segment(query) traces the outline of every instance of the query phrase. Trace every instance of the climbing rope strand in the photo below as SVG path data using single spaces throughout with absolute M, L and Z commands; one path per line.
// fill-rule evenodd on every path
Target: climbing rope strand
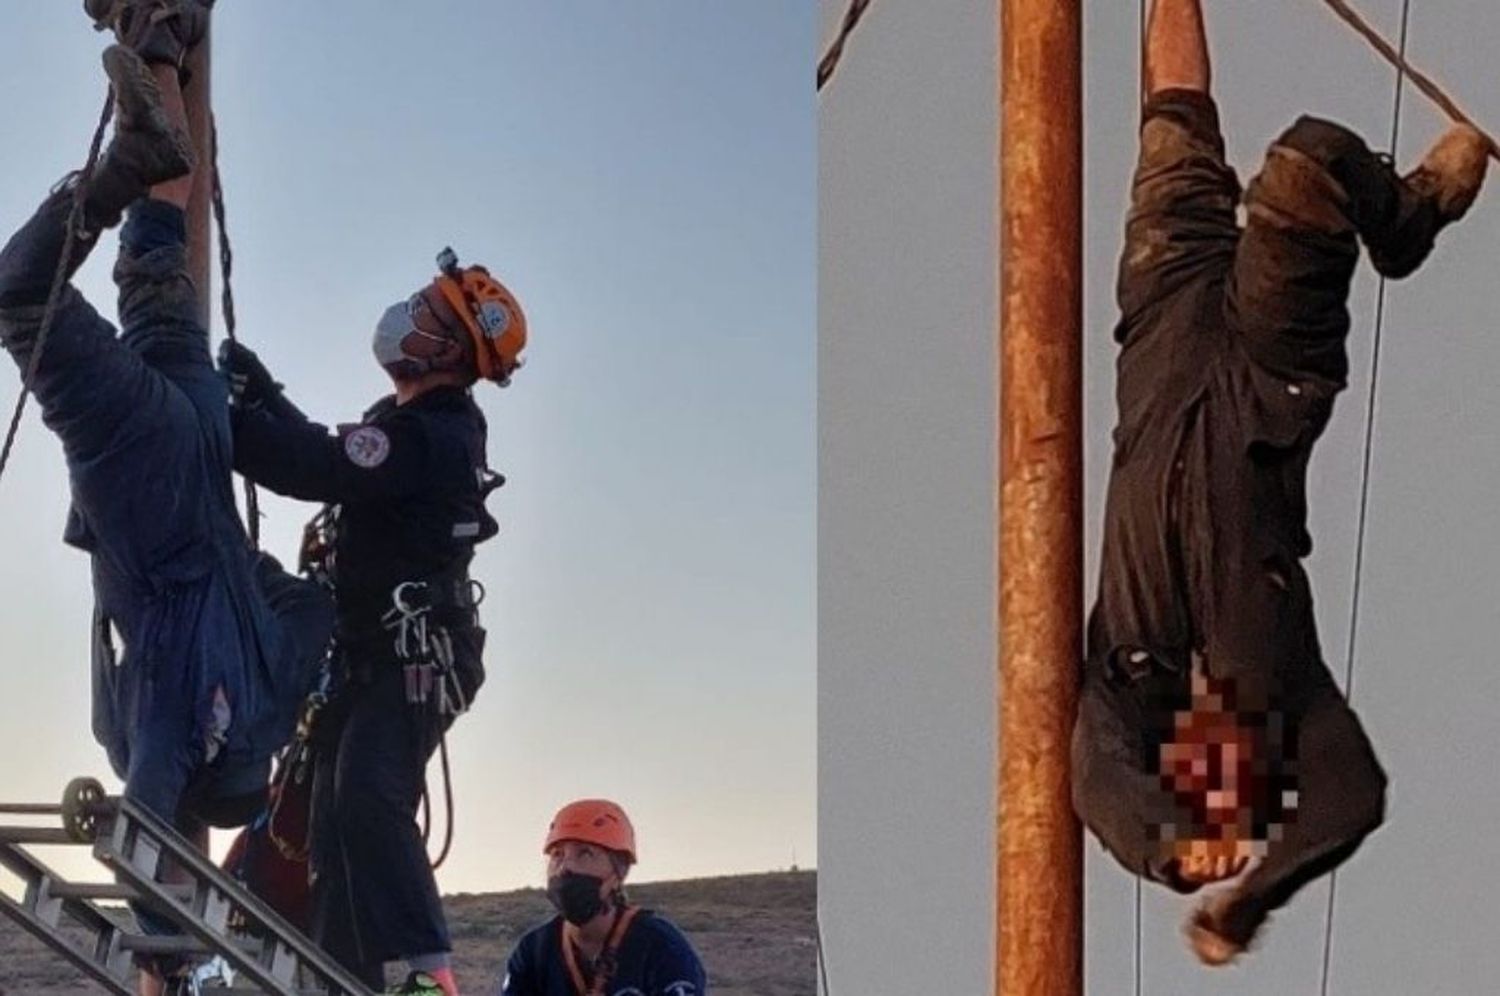
M 1409 78 L 1412 84 L 1456 122 L 1470 125 L 1480 131 L 1488 143 L 1490 156 L 1500 161 L 1500 142 L 1477 124 L 1437 83 L 1410 64 L 1406 57 L 1405 38 L 1405 17 L 1403 13 L 1402 44 L 1399 49 L 1389 42 L 1344 0 L 1323 0 L 1323 2 L 1360 34 L 1389 62 L 1397 69 L 1399 77 Z
M 450 853 L 454 835 L 455 802 L 445 733 L 439 740 L 439 750 L 443 777 L 445 800 L 445 830 L 443 844 L 438 855 L 430 864 L 434 872 L 441 867 Z M 424 791 L 424 800 L 428 797 Z
M 231 342 L 237 342 L 237 323 L 231 281 L 233 254 L 227 228 L 225 201 L 218 158 L 219 149 L 216 116 L 209 114 L 209 146 L 211 158 L 211 200 L 217 234 L 221 275 L 221 310 L 227 336 Z M 244 489 L 246 504 L 246 524 L 249 541 L 253 549 L 260 548 L 260 513 L 256 486 L 250 479 L 244 478 Z
M 24 413 L 26 404 L 55 315 L 68 275 L 80 228 L 84 219 L 84 205 L 88 187 L 99 160 L 105 132 L 114 113 L 114 90 L 109 86 L 83 169 L 76 175 L 63 246 L 45 305 L 35 344 L 22 377 L 21 391 L 16 402 L 3 444 L 0 448 L 0 477 L 5 472 Z M 127 47 L 136 49 L 150 27 L 150 19 L 141 19 L 121 42 Z M 122 5 L 117 3 L 107 19 L 117 18 Z
M 1360 491 L 1346 656 L 1344 691 L 1346 699 L 1352 702 L 1365 543 L 1366 538 L 1379 372 L 1379 361 L 1386 302 L 1387 280 L 1383 275 L 1378 282 L 1371 357 L 1360 480 Z M 1411 0 L 1403 0 L 1399 42 L 1399 50 L 1395 51 L 1396 80 L 1393 101 L 1390 149 L 1393 156 L 1398 152 L 1404 85 L 1409 74 L 1405 57 L 1409 39 Z M 1331 958 L 1338 872 L 1336 868 L 1331 872 L 1325 916 L 1320 995 L 1328 996 L 1331 973 Z M 1337 8 L 1343 0 L 1327 0 Z
M 843 18 L 839 32 L 820 60 L 817 68 L 816 89 L 820 92 L 832 77 L 842 56 L 847 40 L 873 0 L 851 0 Z
M 85 196 L 90 180 L 97 165 L 104 135 L 114 110 L 114 94 L 111 88 L 107 93 L 84 168 L 74 181 L 72 205 L 69 212 L 62 250 L 45 305 L 37 337 L 22 378 L 21 391 L 17 399 L 0 453 L 0 477 L 4 473 L 23 417 L 27 399 L 33 384 L 47 338 L 55 319 L 56 310 L 66 283 L 83 216 Z

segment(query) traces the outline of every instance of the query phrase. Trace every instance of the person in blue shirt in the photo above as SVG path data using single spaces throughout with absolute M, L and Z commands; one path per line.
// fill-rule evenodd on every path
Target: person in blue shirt
M 124 784 L 124 795 L 201 843 L 208 824 L 230 826 L 249 820 L 264 802 L 271 756 L 288 741 L 332 628 L 332 604 L 314 586 L 282 572 L 274 561 L 252 550 L 234 504 L 227 386 L 215 370 L 195 288 L 186 270 L 186 210 L 194 162 L 178 78 L 185 54 L 205 30 L 209 9 L 197 0 L 139 1 L 98 8 L 128 45 L 112 44 L 102 58 L 116 101 L 113 138 L 90 176 L 69 175 L 0 251 L 0 343 L 20 368 L 49 428 L 62 442 L 72 494 L 64 541 L 90 554 L 96 608 L 93 673 L 93 731 Z M 45 340 L 39 344 L 55 274 L 70 278 L 102 235 L 125 218 L 114 278 L 119 288 L 118 333 L 69 282 L 61 286 Z M 147 959 L 143 991 L 151 992 L 177 964 Z M 143 929 L 157 934 L 174 928 L 148 909 L 136 909 Z
M 703 996 L 708 990 L 703 964 L 685 935 L 663 915 L 629 904 L 623 883 L 637 858 L 634 830 L 623 809 L 609 800 L 585 799 L 565 805 L 552 820 L 544 846 L 547 863 L 547 891 L 558 915 L 522 936 L 511 953 L 497 996 Z
M 371 407 L 360 421 L 331 431 L 298 411 L 250 349 L 227 342 L 220 360 L 234 391 L 233 421 L 236 469 L 282 496 L 327 503 L 318 518 L 321 571 L 330 581 L 337 607 L 331 698 L 315 727 L 311 809 L 311 934 L 331 955 L 373 989 L 385 986 L 386 962 L 404 961 L 409 972 L 398 993 L 457 996 L 447 924 L 416 816 L 423 797 L 427 764 L 451 723 L 472 701 L 484 677 L 482 654 L 485 635 L 476 610 L 483 591 L 468 575 L 476 546 L 499 532 L 485 499 L 504 480 L 486 466 L 487 425 L 470 389 L 481 379 L 507 384 L 526 341 L 525 315 L 511 293 L 481 266 L 460 267 L 450 249 L 440 256 L 441 271 L 428 285 L 386 309 L 373 334 L 375 359 L 391 379 L 394 392 Z

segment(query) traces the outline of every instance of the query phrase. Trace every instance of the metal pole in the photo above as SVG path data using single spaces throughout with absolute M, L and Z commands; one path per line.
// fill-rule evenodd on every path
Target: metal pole
M 184 89 L 183 98 L 197 159 L 187 214 L 188 272 L 194 282 L 198 297 L 199 317 L 205 330 L 209 327 L 212 312 L 211 191 L 213 152 L 211 146 L 211 27 L 200 42 L 189 54 L 187 63 L 192 79 Z
M 1000 728 L 997 872 L 996 992 L 1002 996 L 1082 996 L 1081 836 L 1069 799 L 1069 745 L 1081 652 L 1081 206 L 1081 0 L 1001 0 L 1001 364 L 1000 487 Z

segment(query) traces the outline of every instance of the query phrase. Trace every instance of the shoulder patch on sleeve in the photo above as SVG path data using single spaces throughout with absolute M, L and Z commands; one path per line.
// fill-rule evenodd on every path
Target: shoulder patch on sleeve
M 350 461 L 361 468 L 372 469 L 382 464 L 390 454 L 391 448 L 390 440 L 385 432 L 375 426 L 362 426 L 344 436 L 344 450 Z

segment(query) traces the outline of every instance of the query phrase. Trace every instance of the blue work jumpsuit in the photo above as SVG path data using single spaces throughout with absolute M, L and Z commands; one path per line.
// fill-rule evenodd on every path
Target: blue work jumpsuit
M 197 293 L 186 271 L 185 214 L 172 204 L 142 199 L 129 211 L 113 276 L 119 288 L 119 335 L 71 285 L 65 287 L 31 384 L 45 423 L 63 442 L 72 495 L 64 541 L 90 554 L 96 603 L 92 727 L 129 797 L 191 835 L 205 822 L 226 825 L 248 820 L 264 794 L 271 756 L 290 739 L 299 705 L 315 677 L 332 628 L 332 604 L 324 593 L 251 550 L 233 500 L 227 387 L 211 363 L 207 332 L 197 320 Z M 44 305 L 62 250 L 71 191 L 56 190 L 0 252 L 0 342 L 24 371 L 36 345 Z M 88 238 L 75 246 L 74 269 L 93 244 Z

